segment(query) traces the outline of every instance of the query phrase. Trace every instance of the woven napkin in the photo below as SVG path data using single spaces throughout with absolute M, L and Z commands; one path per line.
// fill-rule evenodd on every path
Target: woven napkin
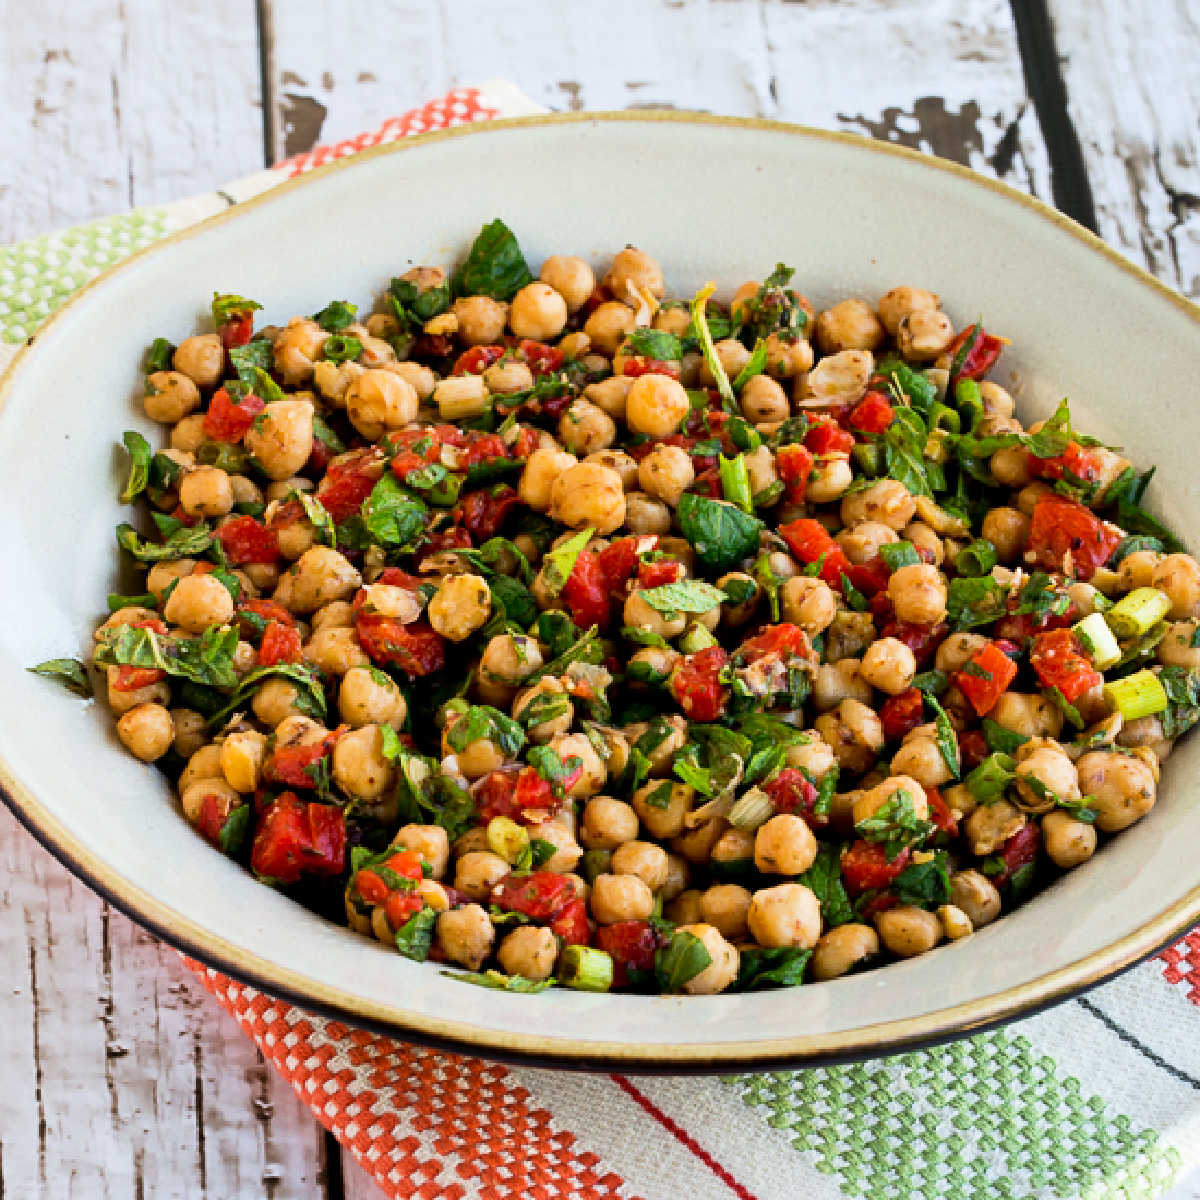
M 1053 1197 L 1094 1200 L 1160 1197 L 1180 1183 L 1176 1196 L 1195 1196 L 1200 1137 L 1200 930 L 1112 983 L 1036 1017 L 950 1045 L 856 1065 L 718 1078 L 636 1078 L 500 1066 L 472 1057 L 424 1049 L 352 1028 L 272 998 L 188 959 L 198 979 L 389 1197 L 429 1200 L 594 1200 L 611 1196 L 655 1200 L 823 1200 L 846 1196 L 885 1200 Z M 208 195 L 129 213 L 0 249 L 0 369 L 58 304 L 95 274 L 143 245 L 331 160 L 408 135 L 460 123 L 541 111 L 507 83 L 455 90 L 355 138 L 314 150 Z

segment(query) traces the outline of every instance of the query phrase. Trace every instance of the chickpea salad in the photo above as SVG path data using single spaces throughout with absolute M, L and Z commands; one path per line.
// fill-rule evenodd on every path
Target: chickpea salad
M 418 961 L 431 960 L 482 986 L 532 993 L 550 987 L 701 994 L 821 982 L 963 939 L 1080 863 L 1154 807 L 1161 763 L 1200 715 L 1200 566 L 1140 502 L 1151 474 L 1073 427 L 1067 402 L 1027 429 L 992 373 L 1006 343 L 977 320 L 957 329 L 934 293 L 912 285 L 816 311 L 783 264 L 717 303 L 713 287 L 672 299 L 658 261 L 629 245 L 598 276 L 584 258 L 555 253 L 534 276 L 512 230 L 493 220 L 453 270 L 423 265 L 396 277 L 368 315 L 346 300 L 258 329 L 259 303 L 232 293 L 213 297 L 211 332 L 149 346 L 143 411 L 165 428 L 165 449 L 127 431 L 130 471 L 121 501 L 145 504 L 146 520 L 115 531 L 141 592 L 110 596 L 89 664 L 62 658 L 31 668 L 89 696 L 95 668 L 125 748 L 175 781 L 182 813 L 204 840 L 295 900 Z

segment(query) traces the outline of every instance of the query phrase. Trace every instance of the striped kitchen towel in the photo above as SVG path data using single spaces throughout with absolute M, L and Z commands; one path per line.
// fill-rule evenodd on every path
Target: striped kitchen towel
M 389 1197 L 428 1200 L 578 1200 L 636 1196 L 649 1200 L 821 1200 L 847 1196 L 886 1200 L 1058 1197 L 1071 1200 L 1200 1195 L 1200 930 L 1122 978 L 1047 1013 L 949 1045 L 856 1065 L 716 1078 L 644 1078 L 501 1066 L 470 1057 L 412 1046 L 304 1011 L 189 961 L 201 982 Z M 540 111 L 508 83 L 459 89 L 346 142 L 321 147 L 210 194 L 110 218 L 0 249 L 0 369 L 63 299 L 106 267 L 150 242 L 321 164 L 406 135 L 466 122 Z

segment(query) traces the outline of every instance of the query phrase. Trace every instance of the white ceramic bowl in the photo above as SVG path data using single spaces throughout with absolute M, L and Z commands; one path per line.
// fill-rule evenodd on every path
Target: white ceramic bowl
M 74 700 L 24 668 L 47 657 L 84 653 L 117 569 L 112 527 L 120 520 L 117 439 L 130 426 L 158 438 L 132 401 L 141 353 L 153 336 L 190 333 L 215 288 L 258 298 L 272 320 L 315 310 L 334 296 L 366 301 L 411 263 L 452 261 L 484 221 L 501 214 L 516 230 L 531 262 L 557 251 L 605 257 L 632 240 L 660 258 L 676 295 L 716 278 L 725 293 L 781 261 L 797 266 L 799 286 L 819 305 L 850 294 L 874 297 L 902 282 L 936 289 L 959 325 L 982 311 L 988 326 L 1013 338 L 1000 381 L 1018 373 L 1023 415 L 1043 414 L 1068 393 L 1081 428 L 1125 446 L 1136 462 L 1160 467 L 1148 500 L 1187 540 L 1200 523 L 1200 411 L 1193 402 L 1200 347 L 1200 313 L 1048 208 L 959 168 L 889 146 L 787 126 L 671 113 L 524 119 L 413 139 L 323 170 L 160 243 L 93 283 L 53 319 L 0 382 L 0 537 L 6 559 L 0 602 L 0 779 L 19 818 L 64 862 L 135 919 L 201 959 L 278 995 L 405 1036 L 500 1056 L 528 1056 L 570 1065 L 695 1071 L 873 1055 L 977 1029 L 1051 1002 L 1113 974 L 1176 936 L 1199 917 L 1200 736 L 1181 745 L 1167 765 L 1157 809 L 1048 891 L 977 935 L 914 960 L 814 987 L 698 999 L 550 992 L 534 997 L 487 992 L 449 980 L 306 912 L 203 844 L 178 813 L 163 778 L 122 752 L 103 707 Z

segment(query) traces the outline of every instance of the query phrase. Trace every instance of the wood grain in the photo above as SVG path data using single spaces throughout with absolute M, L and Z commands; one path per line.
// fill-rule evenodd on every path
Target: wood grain
M 0 0 L 3 66 L 0 76 L 0 109 L 5 115 L 0 162 L 0 243 L 99 216 L 204 191 L 263 165 L 263 133 L 258 46 L 253 0 L 208 0 L 202 5 L 125 4 L 117 0 L 42 0 L 34 8 L 17 0 Z
M 1101 237 L 1164 281 L 1193 297 L 1200 297 L 1200 94 L 1200 5 L 1193 0 L 1155 0 L 1152 22 L 1147 9 L 1114 3 L 1097 6 L 1080 0 L 1052 0 L 1050 6 L 1069 99 L 1068 107 L 1084 151 Z
M 772 0 L 613 0 L 603 5 L 516 0 L 504 6 L 503 18 L 472 19 L 468 6 L 367 0 L 348 9 L 316 13 L 300 5 L 272 3 L 274 96 L 270 112 L 286 154 L 353 134 L 451 87 L 505 74 L 535 100 L 554 109 L 672 107 L 777 118 L 861 132 L 945 155 L 1040 194 L 1047 194 L 1048 165 L 1035 116 L 1028 105 L 1010 12 L 1006 0 L 928 0 L 919 4 L 880 0 L 814 0 L 803 4 Z
M 322 1136 L 310 1113 L 184 968 L 177 954 L 101 902 L 36 844 L 6 811 L 0 813 L 0 958 L 7 966 L 8 987 L 0 993 L 0 1058 L 5 1086 L 0 1091 L 0 1168 L 4 1195 L 58 1200 L 68 1179 L 74 1196 L 115 1197 L 305 1200 L 324 1196 Z

